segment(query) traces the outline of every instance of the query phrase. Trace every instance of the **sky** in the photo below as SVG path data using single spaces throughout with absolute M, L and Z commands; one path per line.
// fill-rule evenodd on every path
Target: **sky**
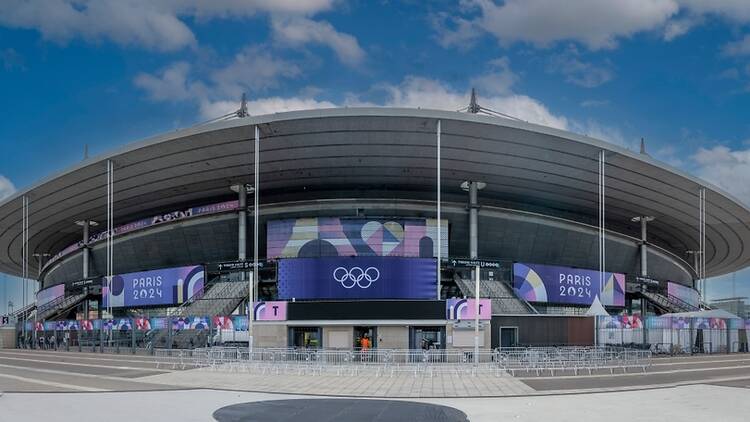
M 146 137 L 199 123 L 236 110 L 242 93 L 247 93 L 251 115 L 321 107 L 373 105 L 434 108 L 455 110 L 467 105 L 470 88 L 477 88 L 481 105 L 528 121 L 590 135 L 637 151 L 641 137 L 653 158 L 712 182 L 750 205 L 750 3 L 746 0 L 463 0 L 459 1 L 269 0 L 1 0 L 0 11 L 0 199 L 80 161 L 87 145 L 91 156 Z M 750 270 L 709 282 L 709 297 L 750 296 Z M 18 282 L 9 276 L 8 296 L 20 303 Z M 8 300 L 0 297 L 0 314 Z

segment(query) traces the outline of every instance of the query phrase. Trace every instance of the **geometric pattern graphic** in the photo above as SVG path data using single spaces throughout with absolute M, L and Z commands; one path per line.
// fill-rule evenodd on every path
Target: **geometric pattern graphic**
M 205 271 L 203 266 L 185 266 L 115 275 L 111 279 L 112 292 L 110 293 L 106 277 L 102 277 L 102 301 L 104 307 L 136 307 L 166 305 L 177 305 L 185 302 L 197 294 L 203 291 L 205 280 Z
M 302 258 L 348 256 L 383 256 L 431 258 L 437 256 L 437 220 L 426 218 L 365 218 L 319 217 L 317 218 L 303 218 L 269 221 L 267 225 L 267 254 L 270 259 L 285 258 Z M 441 234 L 441 255 L 448 257 L 448 221 L 443 219 Z
M 520 284 L 516 283 L 515 288 L 522 298 L 530 302 L 547 302 L 547 292 L 544 283 L 539 275 L 531 268 L 523 264 L 514 264 L 514 280 L 522 279 Z
M 541 302 L 561 304 L 591 305 L 598 296 L 603 306 L 614 306 L 621 307 L 625 305 L 625 275 L 620 273 L 601 272 L 592 270 L 558 266 L 534 264 L 513 263 L 513 287 L 517 295 L 529 302 Z

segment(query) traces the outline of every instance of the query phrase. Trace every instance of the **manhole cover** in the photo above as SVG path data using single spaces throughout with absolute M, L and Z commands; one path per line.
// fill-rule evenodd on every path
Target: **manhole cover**
M 261 421 L 265 422 L 288 421 L 333 422 L 349 422 L 353 421 L 366 422 L 372 421 L 385 422 L 468 422 L 467 416 L 462 412 L 454 408 L 431 404 L 390 400 L 340 399 L 293 399 L 285 400 L 263 401 L 237 404 L 224 407 L 214 412 L 213 417 L 219 422 L 248 422 Z

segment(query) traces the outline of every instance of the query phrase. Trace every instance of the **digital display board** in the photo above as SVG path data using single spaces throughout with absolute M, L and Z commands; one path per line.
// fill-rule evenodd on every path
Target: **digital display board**
M 592 305 L 594 298 L 598 296 L 603 305 L 623 307 L 625 303 L 625 274 L 604 272 L 603 282 L 600 281 L 600 272 L 596 271 L 558 266 L 520 263 L 514 263 L 514 290 L 518 296 L 530 302 L 541 302 L 561 304 Z
M 301 258 L 280 260 L 278 264 L 278 298 L 284 300 L 295 299 L 434 299 L 436 295 L 436 263 L 435 259 L 384 257 L 330 257 L 326 258 Z
M 58 284 L 51 287 L 38 291 L 36 297 L 36 302 L 38 308 L 57 299 L 64 296 L 65 292 L 65 284 Z
M 373 256 L 432 258 L 437 256 L 438 249 L 438 227 L 436 219 L 422 218 L 359 218 L 320 217 L 316 218 L 303 218 L 269 221 L 267 225 L 267 255 L 269 259 L 278 258 L 291 258 Z M 441 226 L 441 256 L 448 257 L 448 220 L 443 220 Z
M 107 308 L 111 296 L 111 307 L 137 307 L 181 304 L 203 290 L 204 286 L 205 272 L 203 266 L 186 266 L 180 267 L 130 273 L 113 276 L 112 283 L 112 293 L 109 295 L 106 277 L 102 281 L 102 292 L 103 306 Z
M 700 301 L 700 294 L 695 290 L 689 287 L 677 283 L 671 282 L 667 282 L 668 295 L 678 299 L 695 307 L 699 307 Z

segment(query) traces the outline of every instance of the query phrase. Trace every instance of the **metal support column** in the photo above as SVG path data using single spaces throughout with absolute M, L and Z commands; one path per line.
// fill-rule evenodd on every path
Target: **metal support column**
M 238 261 L 246 261 L 247 231 L 246 225 L 247 223 L 247 190 L 245 185 L 236 185 L 236 190 L 238 194 L 239 203 L 238 222 Z
M 436 186 L 437 192 L 437 300 L 441 300 L 441 275 L 442 231 L 441 204 L 441 121 L 438 119 L 436 133 L 437 141 L 437 188 Z
M 647 224 L 648 220 L 642 217 L 641 222 L 641 276 L 647 279 L 648 275 L 648 260 L 647 255 L 648 251 L 647 240 Z
M 486 186 L 487 183 L 475 181 L 466 181 L 461 184 L 461 188 L 469 193 L 469 201 L 468 205 L 469 213 L 469 252 L 471 259 L 478 259 L 478 212 L 480 207 L 478 201 L 478 191 L 482 189 Z

